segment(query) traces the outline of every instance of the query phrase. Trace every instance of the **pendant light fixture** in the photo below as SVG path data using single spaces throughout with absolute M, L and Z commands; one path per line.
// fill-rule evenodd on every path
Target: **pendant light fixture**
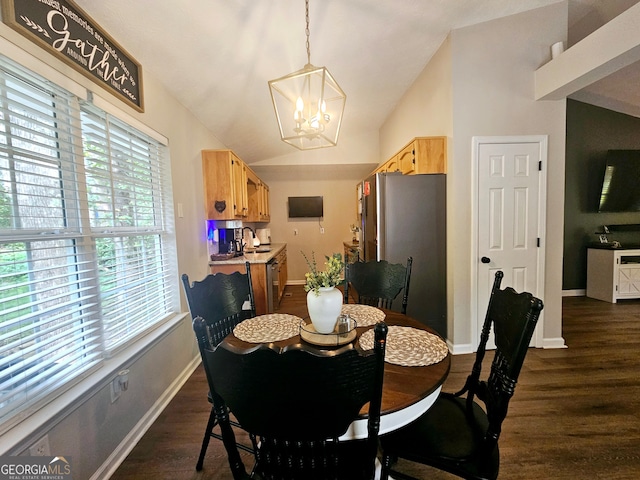
M 301 150 L 306 150 L 333 146 L 337 144 L 346 98 L 345 94 L 329 72 L 326 67 L 317 67 L 311 64 L 310 59 L 309 0 L 305 0 L 306 12 L 306 39 L 307 63 L 302 69 L 268 82 L 282 140 Z

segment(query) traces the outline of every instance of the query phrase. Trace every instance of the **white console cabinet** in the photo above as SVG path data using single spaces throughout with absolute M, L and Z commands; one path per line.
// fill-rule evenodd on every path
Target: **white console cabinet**
M 620 299 L 640 298 L 640 249 L 607 249 L 589 248 L 587 266 L 587 286 L 586 293 L 587 297 L 593 298 L 613 303 Z

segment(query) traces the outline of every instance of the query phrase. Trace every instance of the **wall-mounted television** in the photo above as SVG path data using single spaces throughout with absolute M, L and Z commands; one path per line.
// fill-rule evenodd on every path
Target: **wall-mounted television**
M 323 217 L 323 196 L 304 196 L 302 197 L 288 197 L 288 204 L 289 218 L 300 218 L 319 217 Z
M 606 164 L 603 178 L 598 211 L 601 212 L 636 212 L 640 211 L 640 150 L 609 150 L 606 157 Z

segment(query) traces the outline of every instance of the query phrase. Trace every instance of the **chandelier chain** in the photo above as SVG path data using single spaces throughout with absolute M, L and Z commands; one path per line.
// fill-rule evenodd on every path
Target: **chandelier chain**
M 310 35 L 309 22 L 309 0 L 305 0 L 306 14 L 306 27 L 305 31 L 306 37 L 307 62 L 308 64 L 312 63 L 310 61 L 310 43 L 309 39 Z

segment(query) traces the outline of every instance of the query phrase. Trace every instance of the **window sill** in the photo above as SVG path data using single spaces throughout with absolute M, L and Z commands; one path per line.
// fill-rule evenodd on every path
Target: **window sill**
M 131 365 L 155 345 L 177 328 L 189 313 L 178 313 L 153 330 L 149 334 L 130 345 L 111 357 L 105 359 L 99 368 L 53 400 L 8 428 L 0 435 L 2 446 L 0 450 L 0 455 L 18 455 L 24 452 L 32 443 L 58 423 L 85 401 L 112 382 L 118 371 Z

